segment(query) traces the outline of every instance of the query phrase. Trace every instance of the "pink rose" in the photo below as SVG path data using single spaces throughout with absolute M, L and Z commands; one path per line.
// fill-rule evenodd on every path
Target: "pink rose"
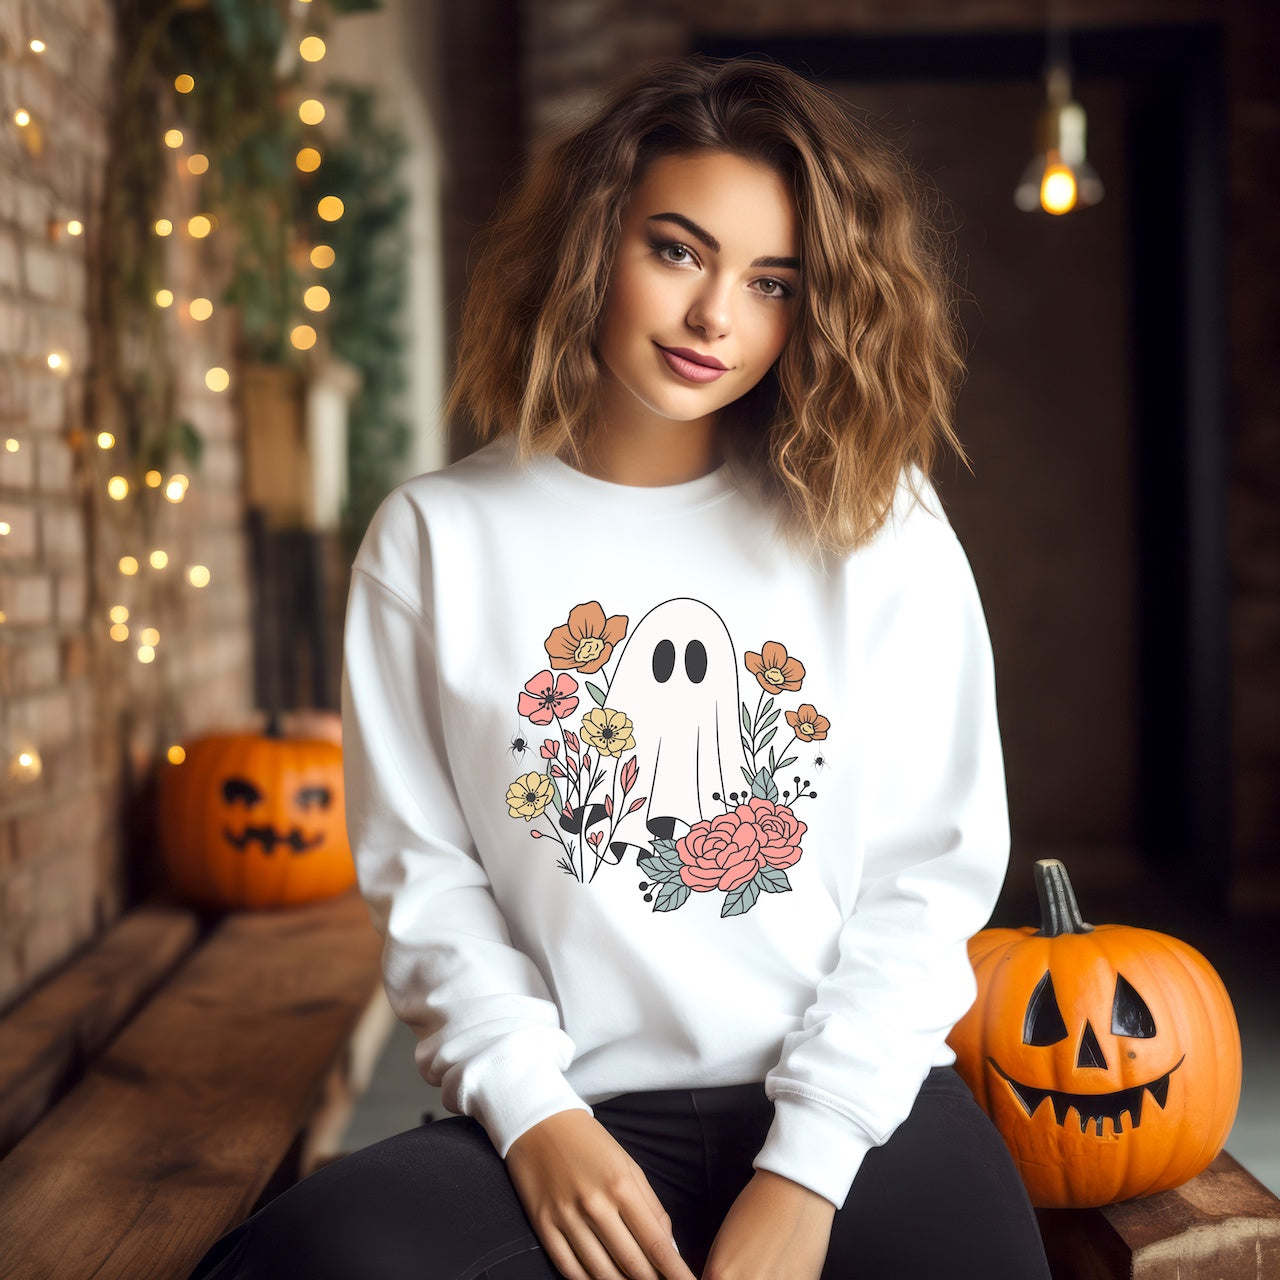
M 795 864 L 802 855 L 800 841 L 808 825 L 796 818 L 790 808 L 766 799 L 753 797 L 747 803 L 738 805 L 736 811 L 742 822 L 753 824 L 760 834 L 760 858 L 772 868 L 784 869 Z
M 745 805 L 736 810 L 696 824 L 677 843 L 676 848 L 682 865 L 680 871 L 682 882 L 697 893 L 715 889 L 731 892 L 754 878 L 761 865 L 761 835 Z

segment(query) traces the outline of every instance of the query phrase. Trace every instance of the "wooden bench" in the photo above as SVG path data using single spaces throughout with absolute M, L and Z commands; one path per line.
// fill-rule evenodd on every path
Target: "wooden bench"
M 180 908 L 146 907 L 127 917 L 89 951 L 0 1020 L 0 1156 L 0 1242 L 0 1275 L 10 1280 L 184 1279 L 213 1241 L 334 1149 L 356 1091 L 362 1086 L 391 1024 L 378 973 L 379 943 L 359 898 L 350 896 L 289 912 L 230 914 L 208 927 Z M 1162 1195 L 1096 1210 L 1039 1211 L 1055 1280 L 1274 1280 L 1280 1277 L 1280 1202 L 1225 1153 L 1196 1180 Z
M 0 1019 L 0 1154 L 0 1263 L 0 1276 L 16 1280 L 186 1277 L 212 1242 L 331 1150 L 393 1020 L 380 987 L 380 942 L 354 892 L 332 901 L 280 912 L 230 914 L 204 927 L 189 911 L 164 907 L 144 907 L 124 919 L 97 945 Z

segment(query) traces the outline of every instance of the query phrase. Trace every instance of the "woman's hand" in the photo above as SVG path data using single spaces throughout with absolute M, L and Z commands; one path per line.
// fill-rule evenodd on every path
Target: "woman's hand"
M 696 1280 L 679 1255 L 673 1239 L 670 1220 L 640 1168 L 600 1123 L 582 1110 L 556 1113 L 525 1132 L 509 1149 L 505 1164 L 526 1212 L 552 1263 L 570 1280 Z
M 736 1199 L 715 1237 L 702 1280 L 819 1280 L 827 1252 L 836 1207 L 820 1195 L 780 1175 L 759 1169 Z

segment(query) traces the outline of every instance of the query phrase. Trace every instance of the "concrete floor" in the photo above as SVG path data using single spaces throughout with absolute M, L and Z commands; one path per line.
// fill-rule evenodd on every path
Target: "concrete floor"
M 1280 952 L 1280 920 L 1270 915 L 1218 917 L 1194 911 L 1186 902 L 1159 894 L 1140 871 L 1120 858 L 1086 858 L 1077 853 L 1062 856 L 1071 872 L 1084 917 L 1096 924 L 1119 920 L 1175 935 L 1199 949 L 1219 972 L 1236 1007 L 1243 1049 L 1244 1075 L 1240 1109 L 1226 1149 L 1273 1193 L 1280 1194 L 1280 999 L 1277 995 L 1276 955 Z M 369 1087 L 358 1102 L 342 1143 L 342 1150 L 353 1150 L 417 1124 L 424 1112 L 445 1115 L 438 1093 L 416 1074 L 411 1033 L 398 1021 L 378 1060 Z M 992 917 L 995 923 L 1011 925 L 1030 924 L 1037 914 L 1028 876 L 1027 893 L 1011 883 Z

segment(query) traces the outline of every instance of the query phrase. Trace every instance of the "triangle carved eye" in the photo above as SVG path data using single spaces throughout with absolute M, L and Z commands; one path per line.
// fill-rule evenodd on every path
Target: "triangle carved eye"
M 1057 1043 L 1067 1037 L 1068 1032 L 1060 1011 L 1050 974 L 1047 970 L 1034 990 L 1028 1002 L 1024 1024 L 1023 1040 L 1025 1044 L 1043 1047 Z
M 1147 1005 L 1131 984 L 1121 975 L 1117 975 L 1117 979 L 1113 1004 L 1112 1035 L 1141 1038 L 1153 1038 L 1157 1032 L 1153 1017 Z

